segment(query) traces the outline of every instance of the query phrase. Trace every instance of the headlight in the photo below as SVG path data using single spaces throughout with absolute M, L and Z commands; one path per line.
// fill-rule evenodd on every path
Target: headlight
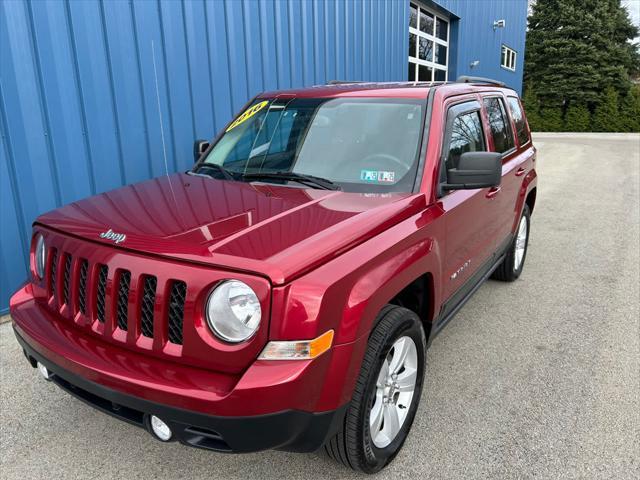
M 40 234 L 37 234 L 35 252 L 35 271 L 38 278 L 40 279 L 44 278 L 45 272 L 45 268 L 46 250 L 44 241 L 44 237 Z
M 257 331 L 261 318 L 261 308 L 259 300 L 254 291 L 246 284 L 237 280 L 228 280 L 217 286 L 209 296 L 206 307 L 208 325 L 219 338 L 228 342 L 237 343 L 247 340 Z

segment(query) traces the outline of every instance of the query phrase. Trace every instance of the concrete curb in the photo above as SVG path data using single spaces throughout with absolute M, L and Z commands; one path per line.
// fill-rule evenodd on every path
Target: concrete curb
M 10 321 L 11 319 L 10 315 L 6 314 L 8 315 L 4 315 L 0 316 L 0 324 L 6 323 Z

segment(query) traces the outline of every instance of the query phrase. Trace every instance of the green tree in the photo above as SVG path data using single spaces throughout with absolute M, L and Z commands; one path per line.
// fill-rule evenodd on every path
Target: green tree
M 559 107 L 543 107 L 540 112 L 541 120 L 541 131 L 548 131 L 555 132 L 563 130 L 563 126 L 562 109 Z
M 586 132 L 590 130 L 591 123 L 590 118 L 590 112 L 585 104 L 571 104 L 566 110 L 564 122 L 564 130 L 571 132 Z
M 638 29 L 633 25 L 625 8 L 621 6 L 620 0 L 537 0 L 533 5 L 526 42 L 524 73 L 525 90 L 530 84 L 535 84 L 537 97 L 540 101 L 541 111 L 556 115 L 555 109 L 561 106 L 563 115 L 568 105 L 585 105 L 591 112 L 607 98 L 602 93 L 609 87 L 615 88 L 620 96 L 625 96 L 631 86 L 629 76 L 640 70 L 638 45 L 628 42 L 638 34 Z M 555 123 L 557 119 L 553 118 L 549 123 Z
M 529 126 L 532 131 L 542 131 L 542 121 L 540 115 L 540 103 L 531 84 L 525 91 L 522 100 Z
M 616 132 L 621 130 L 618 101 L 619 97 L 617 91 L 612 87 L 608 87 L 605 92 L 604 99 L 600 105 L 595 109 L 592 120 L 592 129 L 597 132 Z
M 620 110 L 620 125 L 621 131 L 632 132 L 640 132 L 640 85 L 635 85 L 621 101 Z

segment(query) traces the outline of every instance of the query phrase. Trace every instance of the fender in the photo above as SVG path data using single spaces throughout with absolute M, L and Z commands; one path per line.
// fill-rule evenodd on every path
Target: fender
M 325 378 L 326 385 L 318 409 L 336 408 L 350 399 L 365 351 L 369 335 L 379 311 L 405 287 L 416 279 L 429 273 L 435 278 L 441 278 L 441 246 L 436 239 L 443 238 L 444 225 L 441 209 L 429 207 L 423 211 L 409 218 L 300 278 L 283 287 L 276 287 L 273 291 L 273 312 L 269 335 L 271 339 L 290 340 L 305 338 L 314 338 L 330 329 L 335 330 L 334 345 L 351 346 L 349 356 L 342 348 L 340 356 L 334 356 Z M 430 282 L 431 288 L 428 313 L 422 320 L 427 323 L 432 321 L 434 312 L 438 312 L 441 293 L 439 282 Z M 344 371 L 344 376 L 335 373 Z

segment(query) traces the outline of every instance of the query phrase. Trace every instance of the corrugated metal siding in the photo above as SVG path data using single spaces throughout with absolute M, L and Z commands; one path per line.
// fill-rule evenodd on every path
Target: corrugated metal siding
M 260 91 L 319 84 L 331 79 L 398 80 L 406 78 L 408 2 L 394 0 L 316 1 L 230 0 L 202 1 L 64 1 L 53 0 L 32 2 L 0 1 L 0 124 L 2 140 L 0 151 L 0 226 L 0 312 L 6 311 L 9 296 L 26 277 L 31 223 L 40 214 L 70 201 L 165 173 L 159 116 L 164 123 L 167 170 L 186 170 L 192 163 L 192 140 L 212 137 L 249 98 Z
M 452 22 L 452 33 L 451 40 L 454 44 L 452 50 L 454 59 L 450 57 L 449 79 L 454 79 L 461 75 L 470 75 L 488 77 L 502 81 L 515 90 L 521 93 L 523 72 L 527 10 L 527 0 L 504 0 L 480 1 L 458 0 L 435 0 L 436 3 L 460 18 Z M 501 68 L 501 49 L 502 43 L 517 51 L 516 72 Z M 504 28 L 493 29 L 493 22 L 502 18 L 507 22 Z M 470 68 L 471 63 L 476 60 L 480 61 L 477 67 Z

